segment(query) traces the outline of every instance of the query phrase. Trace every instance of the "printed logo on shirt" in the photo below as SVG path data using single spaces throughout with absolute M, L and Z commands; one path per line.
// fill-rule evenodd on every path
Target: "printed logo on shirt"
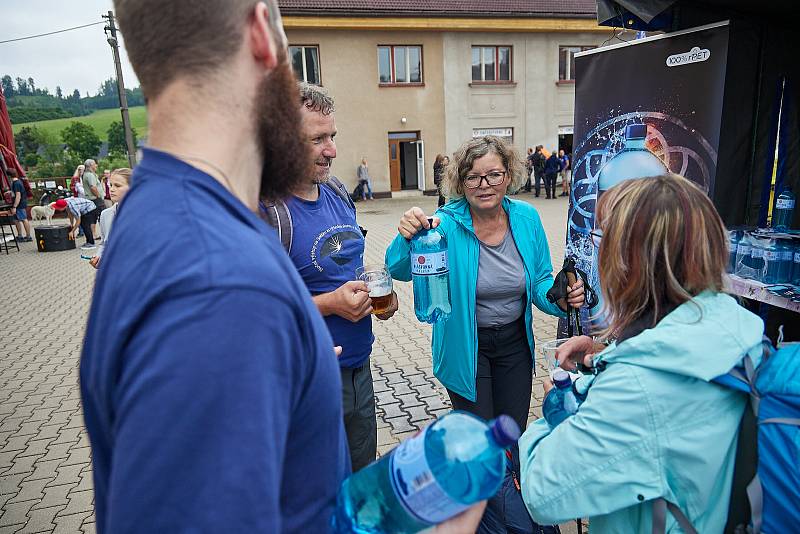
M 324 268 L 320 263 L 329 257 L 335 264 L 341 267 L 363 256 L 361 252 L 355 255 L 349 249 L 353 246 L 360 246 L 360 241 L 363 240 L 363 236 L 359 228 L 348 224 L 346 225 L 337 225 L 329 228 L 319 234 L 312 245 L 311 256 L 311 260 L 314 266 L 319 272 L 323 272 Z

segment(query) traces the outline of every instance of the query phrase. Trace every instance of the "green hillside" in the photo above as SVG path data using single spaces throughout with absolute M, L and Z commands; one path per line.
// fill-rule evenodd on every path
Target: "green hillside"
M 17 124 L 13 124 L 13 130 L 16 134 L 23 126 L 35 126 L 40 129 L 51 133 L 60 141 L 60 132 L 74 121 L 83 122 L 91 126 L 102 140 L 106 140 L 108 127 L 113 121 L 121 121 L 121 115 L 119 109 L 102 109 L 85 116 Z M 139 139 L 145 138 L 147 131 L 147 118 L 145 105 L 129 108 L 130 117 L 132 126 L 136 131 Z

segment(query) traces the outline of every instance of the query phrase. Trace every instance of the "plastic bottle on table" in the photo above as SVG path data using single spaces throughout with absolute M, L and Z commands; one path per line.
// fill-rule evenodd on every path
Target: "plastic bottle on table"
M 782 250 L 779 246 L 777 240 L 768 240 L 763 248 L 763 265 L 761 281 L 766 284 L 773 284 L 778 283 L 782 260 Z
M 764 248 L 765 244 L 762 239 L 752 238 L 751 242 L 750 265 L 750 269 L 745 271 L 748 275 L 747 277 L 753 280 L 761 282 L 763 277 L 764 263 Z
M 343 483 L 337 499 L 337 507 L 333 520 L 335 533 L 415 533 L 455 516 L 477 502 L 492 496 L 497 492 L 504 477 L 506 464 L 504 449 L 514 444 L 521 432 L 512 418 L 502 415 L 488 423 L 470 414 L 456 411 L 443 416 L 415 436 L 403 442 L 386 456 L 349 477 Z
M 794 248 L 790 242 L 785 240 L 778 240 L 778 244 L 780 257 L 780 266 L 777 283 L 791 283 L 792 277 Z
M 796 198 L 790 187 L 786 186 L 776 200 L 775 208 L 772 217 L 772 227 L 777 230 L 786 230 L 790 229 L 793 221 Z
M 432 324 L 447 320 L 451 313 L 448 254 L 446 236 L 437 228 L 428 230 L 422 229 L 414 236 L 411 242 L 411 268 L 413 285 L 415 313 L 418 320 Z
M 727 271 L 729 273 L 735 273 L 737 249 L 740 238 L 738 230 L 728 230 L 729 238 L 729 259 Z
M 792 278 L 791 282 L 792 284 L 800 286 L 800 244 L 796 244 L 794 247 L 793 258 L 793 265 Z
M 737 245 L 734 273 L 739 276 L 746 277 L 744 274 L 745 268 L 750 266 L 750 257 L 752 244 L 752 240 L 748 232 L 744 232 Z

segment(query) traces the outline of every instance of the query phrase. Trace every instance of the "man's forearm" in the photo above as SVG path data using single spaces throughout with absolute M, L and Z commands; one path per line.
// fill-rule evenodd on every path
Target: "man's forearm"
M 323 317 L 333 314 L 331 307 L 331 297 L 332 293 L 323 293 L 312 297 L 315 304 Z
M 92 193 L 97 197 L 99 197 L 101 196 L 97 187 L 93 186 L 91 188 Z

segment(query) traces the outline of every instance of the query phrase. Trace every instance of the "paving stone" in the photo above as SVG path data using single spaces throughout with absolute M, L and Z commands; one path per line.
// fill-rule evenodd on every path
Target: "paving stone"
M 13 503 L 7 503 L 2 514 L 0 517 L 0 526 L 19 525 L 25 524 L 28 520 L 27 514 L 36 502 L 35 500 Z
M 35 470 L 26 477 L 26 480 L 53 479 L 58 475 L 56 469 L 64 460 L 50 460 L 48 461 L 40 461 L 35 464 Z
M 65 459 L 70 457 L 70 449 L 73 445 L 66 443 L 60 444 L 52 444 L 47 447 L 47 454 L 39 461 L 47 461 L 59 459 Z M 88 461 L 88 457 L 87 459 L 84 461 Z
M 44 487 L 44 497 L 32 508 L 46 508 L 59 506 L 60 507 L 66 507 L 69 502 L 67 495 L 76 487 L 71 484 L 66 484 L 64 485 Z M 45 484 L 50 480 L 44 480 Z
M 83 524 L 81 530 L 83 534 L 96 534 L 96 529 L 95 522 L 89 522 Z
M 8 475 L 0 475 L 0 494 L 9 494 L 16 495 L 18 492 L 22 482 L 30 473 L 18 473 L 20 474 Z
M 81 470 L 89 464 L 79 464 L 75 465 L 57 467 L 58 476 L 48 485 L 60 485 L 67 484 L 76 485 L 80 483 L 80 476 Z
M 66 466 L 78 464 L 85 464 L 91 461 L 91 451 L 90 447 L 76 447 L 72 445 L 69 451 L 69 457 L 60 465 Z
M 22 481 L 20 485 L 20 491 L 13 498 L 8 501 L 11 503 L 32 500 L 41 500 L 44 494 L 43 491 L 45 485 L 48 481 L 46 478 L 41 480 Z
M 17 456 L 13 461 L 13 465 L 3 472 L 3 475 L 12 475 L 22 473 L 28 473 L 34 470 L 33 464 L 44 455 L 34 455 L 30 456 Z
M 54 531 L 54 534 L 73 534 L 80 531 L 86 518 L 92 515 L 92 513 L 87 511 L 79 513 L 67 515 L 57 515 L 54 520 L 56 524 Z
M 36 533 L 40 533 L 45 531 L 49 532 L 55 528 L 54 519 L 56 515 L 61 509 L 61 507 L 50 507 L 48 508 L 44 508 L 32 510 L 28 513 L 29 520 L 23 529 L 19 531 L 19 534 Z
M 90 514 L 93 510 L 94 493 L 91 489 L 87 491 L 71 491 L 68 496 L 69 502 L 68 506 L 57 515 L 68 515 L 86 512 Z

